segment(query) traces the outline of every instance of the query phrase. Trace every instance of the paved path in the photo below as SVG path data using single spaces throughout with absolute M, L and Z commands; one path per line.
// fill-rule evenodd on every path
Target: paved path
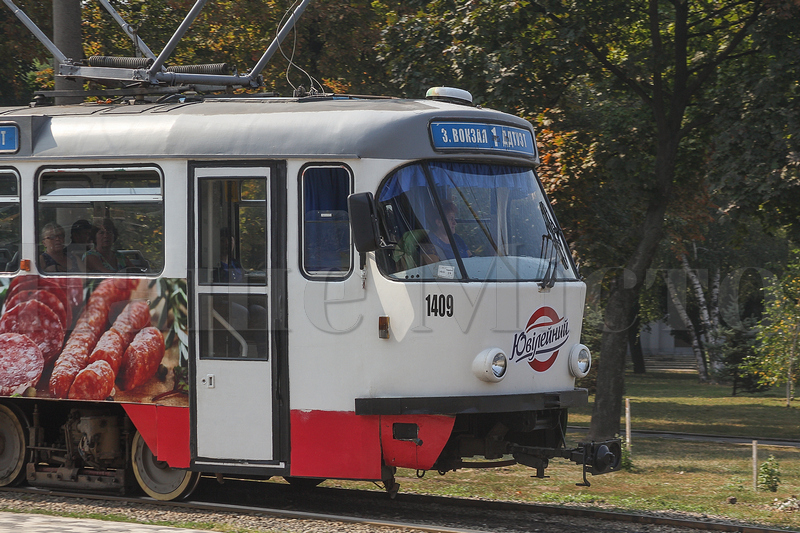
M 4 512 L 0 512 L 0 533 L 209 533 L 198 530 L 139 524 L 127 522 L 115 522 L 83 518 L 79 519 L 35 514 L 27 514 Z

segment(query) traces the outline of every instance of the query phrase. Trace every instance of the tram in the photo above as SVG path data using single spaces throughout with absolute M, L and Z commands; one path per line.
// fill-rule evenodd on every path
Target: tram
M 551 458 L 563 458 L 582 465 L 583 476 L 615 471 L 621 462 L 618 439 L 566 448 L 567 409 L 587 403 L 587 391 L 574 383 L 589 372 L 592 356 L 580 340 L 585 289 L 535 170 L 539 161 L 533 128 L 525 119 L 473 106 L 466 91 L 437 87 L 421 100 L 324 95 L 291 97 L 174 95 L 156 100 L 130 98 L 127 102 L 0 108 L 0 415 L 0 487 L 25 482 L 34 486 L 122 492 L 137 485 L 155 499 L 170 500 L 190 495 L 202 473 L 263 479 L 281 475 L 292 483 L 315 485 L 325 479 L 373 480 L 396 494 L 396 468 L 443 472 L 476 466 L 524 464 L 542 478 Z

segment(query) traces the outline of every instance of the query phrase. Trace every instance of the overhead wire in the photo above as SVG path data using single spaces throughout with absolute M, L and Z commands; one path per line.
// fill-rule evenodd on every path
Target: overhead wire
M 286 59 L 288 63 L 285 74 L 286 81 L 292 88 L 294 93 L 297 93 L 297 88 L 290 79 L 289 74 L 292 67 L 298 70 L 308 78 L 309 82 L 309 94 L 320 94 L 324 95 L 325 91 L 321 83 L 317 80 L 305 70 L 294 62 L 294 58 L 296 53 L 297 37 L 296 25 L 292 27 L 293 41 L 291 53 L 291 57 L 288 57 L 284 51 L 280 42 L 278 42 L 278 48 L 282 56 Z M 289 8 L 285 12 L 276 29 L 276 36 L 283 26 L 285 21 L 294 11 L 297 5 L 300 0 L 295 0 Z

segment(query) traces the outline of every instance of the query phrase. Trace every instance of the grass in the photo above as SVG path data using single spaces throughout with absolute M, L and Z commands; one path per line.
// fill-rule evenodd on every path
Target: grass
M 442 476 L 429 473 L 420 480 L 413 471 L 399 470 L 398 477 L 402 492 L 407 492 L 556 504 L 578 505 L 629 511 L 680 511 L 800 531 L 800 511 L 780 511 L 776 505 L 800 494 L 800 448 L 759 446 L 758 465 L 772 455 L 778 460 L 781 481 L 777 492 L 754 491 L 752 487 L 752 448 L 750 444 L 742 445 L 654 438 L 634 438 L 632 444 L 633 469 L 590 478 L 591 487 L 576 487 L 581 478 L 580 467 L 563 460 L 552 460 L 546 479 L 535 479 L 531 469 L 519 466 L 489 470 L 462 470 Z M 626 397 L 631 398 L 632 430 L 655 430 L 763 438 L 800 440 L 800 409 L 786 406 L 781 391 L 760 395 L 730 396 L 731 386 L 697 384 L 696 375 L 663 373 L 641 376 L 626 374 Z M 589 425 L 592 405 L 570 414 L 570 425 Z M 368 489 L 369 484 L 328 481 L 324 485 Z M 737 499 L 735 504 L 728 503 L 730 497 Z
M 627 374 L 626 379 L 626 390 L 625 397 L 631 400 L 631 425 L 633 430 L 652 430 L 760 438 L 800 440 L 800 410 L 796 407 L 786 408 L 784 390 L 777 390 L 764 394 L 731 396 L 731 387 L 727 385 L 698 384 L 696 374 L 678 373 L 656 373 L 643 375 Z M 591 418 L 591 405 L 570 412 L 570 425 L 588 426 Z M 624 418 L 620 424 L 624 429 Z

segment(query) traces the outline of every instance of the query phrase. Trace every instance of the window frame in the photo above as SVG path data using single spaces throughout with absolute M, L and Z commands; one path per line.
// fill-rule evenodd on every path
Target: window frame
M 0 270 L 0 276 L 12 276 L 20 272 L 20 266 L 19 259 L 22 249 L 22 212 L 21 189 L 21 177 L 19 171 L 13 167 L 0 167 L 0 174 L 8 174 L 14 177 L 16 181 L 16 196 L 12 195 L 6 196 L 0 196 L 0 204 L 16 204 L 18 208 L 17 241 L 16 245 L 17 247 L 16 255 L 17 259 L 16 264 L 16 268 L 12 270 Z M 13 253 L 9 261 L 14 259 Z
M 41 206 L 73 204 L 93 204 L 97 202 L 124 204 L 142 203 L 159 205 L 163 234 L 160 249 L 161 269 L 144 272 L 94 272 L 82 271 L 52 272 L 40 270 L 37 260 L 37 272 L 44 276 L 62 276 L 77 275 L 90 277 L 135 276 L 159 277 L 164 271 L 167 263 L 166 228 L 165 174 L 162 168 L 154 164 L 126 164 L 110 166 L 106 164 L 94 166 L 87 165 L 71 166 L 50 166 L 40 167 L 36 173 L 34 196 L 34 226 L 36 238 L 36 256 L 39 257 L 39 238 L 43 227 L 41 219 Z M 63 179 L 73 177 L 79 174 L 106 173 L 122 176 L 137 173 L 152 172 L 158 178 L 158 195 L 151 192 L 134 194 L 130 193 L 108 194 L 82 194 L 42 195 L 44 180 L 53 176 Z M 70 228 L 64 225 L 65 234 L 69 234 Z M 85 189 L 90 191 L 94 188 L 90 186 Z
M 347 197 L 354 192 L 354 172 L 347 164 L 339 162 L 323 162 L 321 163 L 309 163 L 302 166 L 298 174 L 298 255 L 300 271 L 305 278 L 310 280 L 335 282 L 347 280 L 352 274 L 354 270 L 354 247 L 352 231 L 349 224 L 349 210 L 347 223 L 348 239 L 348 270 L 334 272 L 330 271 L 319 272 L 306 270 L 305 260 L 306 240 L 305 228 L 307 220 L 305 207 L 306 193 L 306 171 L 313 169 L 342 169 L 349 175 Z

